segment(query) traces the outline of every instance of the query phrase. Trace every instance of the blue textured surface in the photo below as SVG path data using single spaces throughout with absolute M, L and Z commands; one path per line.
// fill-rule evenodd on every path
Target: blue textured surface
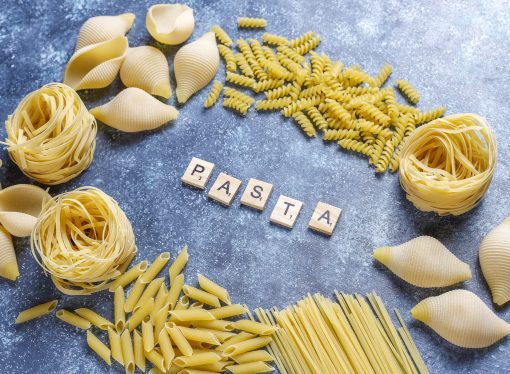
M 407 78 L 422 92 L 422 109 L 445 104 L 449 113 L 474 112 L 486 116 L 495 129 L 499 148 L 499 164 L 487 198 L 474 211 L 457 218 L 420 213 L 405 198 L 394 175 L 375 176 L 365 160 L 314 139 L 308 141 L 293 124 L 276 113 L 263 114 L 252 111 L 243 119 L 217 105 L 206 111 L 201 108 L 207 89 L 194 96 L 181 110 L 180 118 L 173 124 L 147 134 L 123 134 L 100 124 L 95 159 L 89 170 L 71 182 L 51 189 L 51 194 L 93 184 L 116 198 L 134 225 L 140 258 L 154 259 L 161 251 L 171 250 L 173 255 L 182 244 L 189 244 L 191 257 L 185 274 L 191 283 L 200 271 L 229 288 L 234 301 L 247 303 L 251 307 L 285 306 L 311 291 L 331 295 L 334 288 L 347 292 L 379 292 L 389 308 L 399 307 L 431 372 L 483 373 L 510 372 L 510 339 L 482 350 L 465 350 L 450 345 L 421 323 L 413 322 L 408 313 L 413 304 L 424 298 L 444 291 L 415 289 L 371 261 L 373 247 L 399 243 L 424 233 L 437 237 L 473 269 L 473 279 L 464 285 L 490 305 L 490 295 L 477 262 L 477 248 L 484 235 L 510 213 L 509 125 L 510 47 L 509 1 L 498 1 L 323 1 L 321 6 L 292 0 L 245 2 L 224 0 L 188 2 L 197 16 L 193 40 L 218 23 L 234 37 L 260 35 L 254 31 L 237 31 L 236 16 L 261 16 L 269 18 L 268 31 L 293 37 L 311 29 L 323 37 L 319 50 L 350 64 L 359 64 L 374 74 L 385 62 L 394 65 L 393 79 Z M 155 44 L 145 29 L 145 11 L 152 2 L 138 1 L 4 1 L 0 15 L 0 118 L 5 119 L 25 94 L 48 82 L 61 80 L 64 67 L 74 48 L 79 27 L 88 17 L 133 11 L 138 18 L 128 36 L 131 46 Z M 21 276 L 15 284 L 0 279 L 0 372 L 89 373 L 122 372 L 118 364 L 109 369 L 86 347 L 85 335 L 51 316 L 19 326 L 13 324 L 19 310 L 53 298 L 60 298 L 62 307 L 88 306 L 112 318 L 112 295 L 106 293 L 79 298 L 61 296 L 32 260 L 27 240 L 16 240 Z M 180 177 L 193 155 L 217 163 L 213 179 L 222 170 L 246 182 L 251 176 L 274 183 L 274 192 L 264 213 L 240 207 L 238 197 L 230 209 L 207 200 L 206 193 L 181 186 Z M 343 208 L 342 218 L 331 240 L 307 230 L 308 220 L 318 199 Z M 304 207 L 293 231 L 270 225 L 269 214 L 280 193 L 304 201 Z M 4 186 L 29 182 L 1 150 L 0 180 Z M 80 93 L 89 108 L 108 100 L 123 87 L 118 79 L 107 89 Z M 176 48 L 159 46 L 168 56 L 171 65 Z M 496 310 L 499 316 L 510 322 L 509 307 Z

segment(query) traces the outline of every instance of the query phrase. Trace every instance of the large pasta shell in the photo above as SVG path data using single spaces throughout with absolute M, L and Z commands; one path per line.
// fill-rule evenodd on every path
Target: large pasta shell
M 0 276 L 13 281 L 16 280 L 19 275 L 19 270 L 17 262 L 13 244 L 12 239 L 8 231 L 4 227 L 0 226 Z
M 480 245 L 479 256 L 481 268 L 484 276 L 491 290 L 494 303 L 501 305 L 510 300 L 510 216 L 505 221 L 490 232 L 487 235 Z
M 23 184 L 19 184 L 0 190 L 0 223 L 12 235 L 20 237 L 30 236 L 33 228 L 41 211 L 43 204 L 52 198 L 44 189 L 33 185 Z
M 128 87 L 137 87 L 142 89 L 151 94 L 167 98 L 171 97 L 171 91 L 168 62 L 164 54 L 159 49 L 149 46 L 141 46 L 134 48 L 130 48 L 125 58 L 120 71 L 120 77 L 123 83 Z
M 411 315 L 416 319 L 422 321 L 430 327 L 442 337 L 453 344 L 467 348 L 481 348 L 490 346 L 510 333 L 510 324 L 501 319 L 497 316 L 485 305 L 481 299 L 470 291 L 462 290 L 453 290 L 438 296 L 426 298 L 415 306 L 411 311 Z
M 128 49 L 128 39 L 124 36 L 120 36 L 113 39 L 84 47 L 75 52 L 69 61 L 65 70 L 63 83 L 76 90 L 104 88 L 112 83 L 118 72 Z
M 469 265 L 461 261 L 440 242 L 435 238 L 428 236 L 421 236 L 400 245 L 392 247 L 383 247 L 375 249 L 373 255 L 375 259 L 382 263 L 395 274 L 409 283 L 419 287 L 446 287 L 472 278 Z
M 181 44 L 189 38 L 194 29 L 194 19 L 193 10 L 188 6 L 181 4 L 157 4 L 150 7 L 146 16 L 146 26 L 148 31 L 152 37 L 161 43 L 171 45 Z
M 177 84 L 176 92 L 177 98 L 180 103 L 186 102 L 190 97 L 208 84 L 214 77 L 218 71 L 219 63 L 219 54 L 216 42 L 215 34 L 212 32 L 208 32 L 200 38 L 193 42 L 182 47 L 176 54 L 174 61 L 174 67 Z
M 114 16 L 98 16 L 89 18 L 82 26 L 79 32 L 76 45 L 76 51 L 86 46 L 99 43 L 113 39 L 119 36 L 124 36 L 132 26 L 136 16 L 132 13 L 125 13 Z
M 95 118 L 108 125 L 122 131 L 129 132 L 136 132 L 155 129 L 168 122 L 174 120 L 178 117 L 178 111 L 172 106 L 164 104 L 139 88 L 132 87 L 125 89 L 109 102 L 101 106 L 92 109 L 90 112 Z

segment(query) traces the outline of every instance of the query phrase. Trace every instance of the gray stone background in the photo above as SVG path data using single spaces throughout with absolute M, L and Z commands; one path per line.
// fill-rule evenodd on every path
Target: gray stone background
M 477 252 L 482 237 L 510 213 L 509 125 L 510 5 L 509 1 L 326 1 L 320 2 L 281 0 L 238 1 L 224 0 L 216 2 L 196 1 L 187 2 L 195 10 L 196 28 L 191 39 L 197 38 L 217 22 L 234 37 L 260 36 L 261 32 L 236 30 L 236 16 L 263 16 L 269 20 L 268 31 L 293 37 L 312 29 L 323 38 L 319 50 L 347 64 L 359 64 L 374 74 L 385 62 L 394 65 L 393 79 L 408 78 L 422 93 L 421 109 L 446 104 L 449 113 L 474 112 L 486 117 L 493 126 L 498 141 L 499 153 L 497 170 L 488 195 L 478 208 L 460 217 L 440 217 L 419 212 L 405 199 L 395 175 L 376 176 L 365 160 L 318 139 L 307 140 L 291 121 L 285 120 L 277 113 L 258 113 L 253 110 L 243 119 L 217 105 L 208 111 L 201 108 L 208 89 L 196 94 L 180 111 L 179 120 L 151 133 L 123 134 L 101 124 L 98 131 L 96 156 L 89 170 L 71 182 L 49 190 L 54 194 L 88 184 L 99 187 L 117 199 L 134 225 L 140 258 L 154 259 L 161 251 L 170 250 L 174 256 L 179 247 L 188 243 L 191 256 L 185 277 L 192 283 L 200 271 L 229 288 L 234 301 L 246 303 L 251 307 L 285 307 L 307 293 L 321 292 L 332 297 L 332 290 L 364 293 L 375 290 L 390 308 L 400 309 L 431 372 L 484 373 L 510 372 L 509 338 L 487 349 L 467 350 L 450 345 L 420 322 L 413 322 L 408 311 L 422 298 L 443 293 L 443 289 L 419 289 L 408 285 L 371 260 L 371 251 L 379 245 L 397 244 L 423 234 L 434 235 L 472 268 L 474 278 L 463 285 L 491 305 L 490 295 L 479 267 Z M 88 17 L 133 11 L 138 16 L 128 36 L 131 45 L 158 45 L 168 57 L 171 69 L 176 47 L 161 46 L 151 39 L 145 28 L 145 12 L 152 1 L 6 1 L 0 7 L 0 118 L 5 119 L 27 93 L 49 82 L 61 80 L 66 62 L 72 53 L 79 28 Z M 112 318 L 112 294 L 104 293 L 88 297 L 74 298 L 60 295 L 32 259 L 27 240 L 16 239 L 21 276 L 15 283 L 0 280 L 0 371 L 7 373 L 85 373 L 122 372 L 118 364 L 109 369 L 86 346 L 85 335 L 51 316 L 15 327 L 14 317 L 22 309 L 53 298 L 60 298 L 62 307 L 88 306 Z M 207 193 L 182 186 L 179 179 L 193 155 L 217 163 L 213 180 L 222 170 L 246 182 L 252 176 L 275 184 L 267 209 L 261 213 L 239 206 L 239 196 L 230 209 L 207 200 Z M 308 221 L 318 199 L 344 209 L 339 224 L 330 240 L 307 229 Z M 304 201 L 303 211 L 292 231 L 269 224 L 269 215 L 280 193 Z M 29 182 L 1 150 L 0 180 L 4 186 Z M 107 101 L 123 87 L 119 79 L 106 89 L 80 93 L 89 108 Z M 495 310 L 499 316 L 510 322 L 509 306 Z

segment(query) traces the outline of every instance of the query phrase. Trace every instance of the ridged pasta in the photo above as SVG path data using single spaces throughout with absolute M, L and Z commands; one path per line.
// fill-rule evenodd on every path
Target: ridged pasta
M 235 55 L 236 63 L 239 68 L 244 76 L 251 78 L 253 78 L 254 74 L 250 66 L 242 53 L 236 53 Z
M 409 102 L 416 104 L 419 102 L 420 98 L 419 92 L 407 81 L 405 80 L 397 80 L 396 82 L 396 86 Z
M 316 131 L 312 123 L 309 119 L 303 112 L 299 111 L 296 111 L 292 116 L 296 122 L 297 123 L 298 123 L 301 128 L 308 137 L 315 137 L 316 135 Z
M 257 82 L 253 84 L 252 89 L 256 92 L 266 91 L 267 90 L 277 88 L 283 86 L 285 82 L 283 79 L 268 79 L 264 80 L 260 80 Z
M 371 151 L 371 147 L 368 145 L 364 143 L 357 140 L 351 139 L 343 139 L 339 141 L 338 140 L 338 144 L 344 149 L 364 154 L 365 155 L 370 155 Z
M 238 27 L 243 28 L 264 28 L 267 26 L 267 22 L 265 19 L 261 18 L 242 17 L 238 17 Z
M 277 46 L 280 45 L 288 45 L 289 41 L 286 37 L 279 35 L 267 33 L 262 34 L 262 40 L 265 44 Z
M 125 13 L 114 16 L 98 16 L 89 18 L 81 27 L 79 32 L 75 49 L 76 51 L 86 46 L 110 40 L 120 36 L 124 36 L 130 29 L 135 19 L 135 15 L 132 13 Z
M 211 29 L 214 33 L 218 42 L 228 47 L 230 47 L 233 43 L 232 39 L 230 37 L 225 30 L 224 30 L 218 25 L 213 25 Z
M 223 106 L 234 110 L 238 112 L 243 115 L 245 115 L 248 111 L 250 106 L 244 102 L 235 98 L 225 98 L 223 102 Z
M 280 97 L 282 98 L 263 100 L 258 100 L 256 103 L 256 110 L 274 110 L 284 108 L 291 104 L 293 100 L 289 97 Z
M 300 54 L 290 47 L 286 45 L 281 45 L 277 47 L 277 51 L 281 53 L 286 56 L 294 62 L 298 64 L 301 64 L 305 62 L 305 57 Z
M 358 139 L 360 136 L 360 132 L 356 130 L 339 129 L 337 130 L 327 130 L 325 131 L 323 136 L 323 140 L 332 140 L 351 139 Z
M 0 276 L 9 280 L 14 281 L 18 278 L 19 274 L 19 270 L 14 249 L 14 247 L 11 236 L 8 231 L 4 227 L 0 225 Z
M 357 113 L 363 117 L 374 122 L 386 126 L 390 124 L 391 118 L 378 109 L 374 106 L 368 103 L 364 103 L 356 108 Z
M 232 50 L 228 47 L 224 45 L 220 44 L 217 46 L 220 55 L 223 59 L 225 62 L 227 71 L 234 72 L 237 70 L 236 59 Z
M 224 96 L 234 98 L 243 102 L 247 104 L 248 105 L 252 105 L 255 100 L 250 96 L 242 92 L 230 87 L 225 87 L 224 90 Z
M 318 129 L 322 130 L 326 130 L 328 126 L 328 123 L 319 110 L 315 107 L 310 107 L 312 108 L 307 109 L 307 113 L 313 123 Z
M 155 4 L 148 9 L 146 17 L 146 27 L 150 35 L 156 40 L 161 43 L 171 45 L 177 45 L 186 41 L 191 35 L 194 29 L 195 23 L 193 11 L 189 6 L 182 4 Z
M 296 47 L 294 47 L 294 49 L 298 54 L 303 55 L 304 55 L 314 49 L 319 45 L 321 40 L 319 36 L 315 36 L 306 42 Z
M 414 116 L 415 123 L 418 125 L 424 123 L 426 123 L 441 117 L 443 116 L 446 110 L 446 108 L 442 106 L 440 106 L 429 111 L 420 113 L 416 113 Z
M 286 117 L 289 117 L 297 111 L 307 109 L 313 106 L 319 105 L 321 101 L 321 97 L 319 96 L 314 96 L 316 97 L 304 98 L 299 100 L 292 103 L 286 107 L 282 110 L 282 114 Z
M 291 48 L 295 48 L 298 47 L 313 38 L 314 34 L 312 31 L 309 31 L 305 33 L 291 40 L 290 39 L 289 45 Z
M 377 87 L 381 87 L 384 84 L 391 74 L 393 70 L 392 66 L 388 64 L 385 64 L 381 69 L 373 81 L 373 86 Z
M 204 103 L 204 108 L 209 108 L 213 106 L 217 101 L 220 95 L 223 85 L 221 82 L 216 80 L 213 84 L 209 93 Z
M 226 81 L 237 85 L 246 87 L 251 88 L 253 87 L 256 82 L 253 78 L 246 77 L 246 76 L 235 73 L 230 72 L 226 72 Z

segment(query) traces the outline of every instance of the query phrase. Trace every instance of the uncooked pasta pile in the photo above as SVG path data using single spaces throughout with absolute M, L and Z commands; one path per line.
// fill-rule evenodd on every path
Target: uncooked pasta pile
M 377 172 L 385 172 L 388 168 L 393 172 L 398 169 L 401 145 L 416 127 L 443 115 L 445 108 L 439 107 L 424 113 L 415 107 L 398 102 L 393 87 L 382 88 L 392 72 L 391 65 L 384 65 L 377 75 L 372 76 L 358 66 L 345 67 L 341 61 L 334 61 L 326 54 L 319 55 L 313 51 L 320 44 L 320 37 L 311 31 L 291 40 L 283 36 L 266 33 L 262 34 L 262 43 L 255 38 L 237 40 L 238 53 L 231 49 L 232 40 L 224 30 L 216 25 L 211 29 L 216 34 L 219 52 L 225 62 L 227 83 L 252 91 L 256 94 L 263 93 L 266 97 L 255 102 L 255 110 L 280 110 L 285 117 L 291 117 L 307 136 L 314 137 L 321 131 L 324 141 L 335 141 L 344 149 L 364 154 Z M 225 87 L 223 106 L 245 115 L 255 100 L 233 87 Z M 396 86 L 409 103 L 416 104 L 421 96 L 408 81 L 398 80 Z M 219 97 L 219 84 L 214 84 L 204 106 L 210 108 Z

